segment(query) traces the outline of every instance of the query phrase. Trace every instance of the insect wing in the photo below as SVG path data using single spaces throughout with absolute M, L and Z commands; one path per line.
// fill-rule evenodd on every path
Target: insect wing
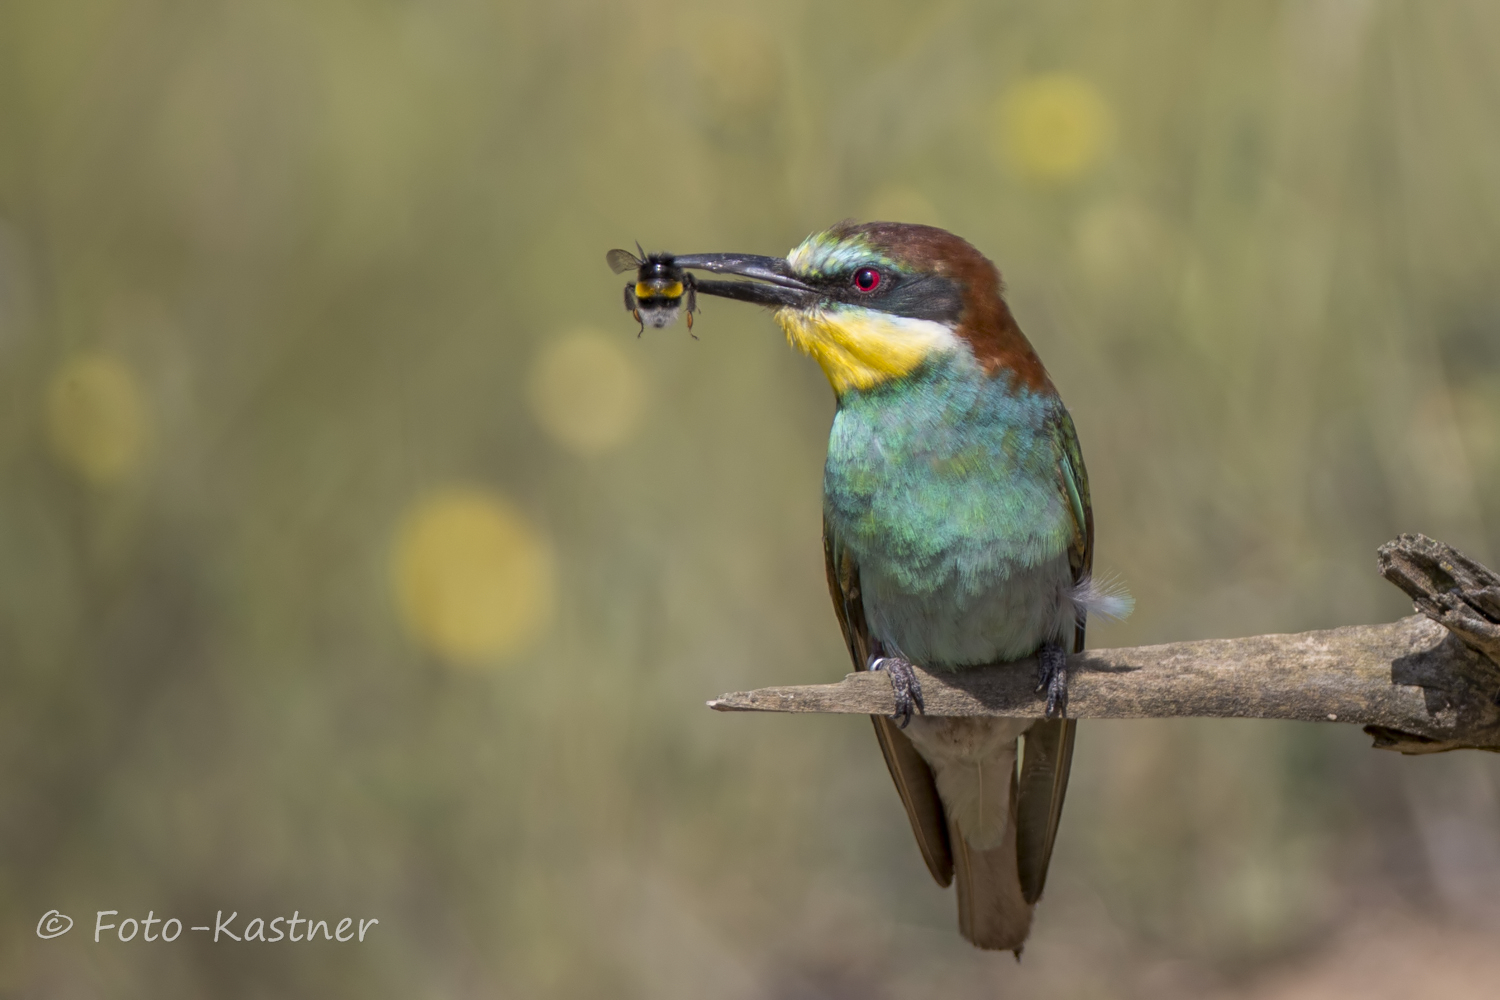
M 606 255 L 606 261 L 613 271 L 618 274 L 637 269 L 645 262 L 628 251 L 616 248 L 609 251 Z

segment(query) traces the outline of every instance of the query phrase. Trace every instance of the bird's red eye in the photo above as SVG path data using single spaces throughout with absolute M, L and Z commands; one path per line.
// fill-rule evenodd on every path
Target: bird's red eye
M 862 268 L 855 273 L 854 280 L 855 285 L 861 292 L 870 292 L 876 289 L 881 281 L 881 273 L 871 268 Z

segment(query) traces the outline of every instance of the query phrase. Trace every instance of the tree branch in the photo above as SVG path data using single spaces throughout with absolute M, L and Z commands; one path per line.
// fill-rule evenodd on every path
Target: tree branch
M 1500 577 L 1447 546 L 1420 535 L 1404 535 L 1380 548 L 1380 573 L 1412 596 L 1422 614 L 1385 624 L 1353 626 L 1291 635 L 1277 634 L 1081 652 L 1069 657 L 1069 716 L 1082 719 L 1191 717 L 1266 718 L 1363 724 L 1378 746 L 1414 754 L 1468 748 L 1500 751 Z M 1036 662 L 1031 659 L 937 674 L 918 669 L 927 715 L 1041 717 L 1045 699 L 1036 693 Z M 860 672 L 834 684 L 768 688 L 725 695 L 708 703 L 715 710 L 875 714 L 892 714 L 895 700 L 884 674 Z

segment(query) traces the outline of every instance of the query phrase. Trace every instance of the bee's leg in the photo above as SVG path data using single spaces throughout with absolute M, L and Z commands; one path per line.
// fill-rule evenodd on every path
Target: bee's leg
M 691 337 L 696 340 L 696 335 L 692 333 L 695 312 L 697 308 L 695 286 L 692 281 L 692 276 L 688 275 L 686 298 L 686 324 Z
M 624 298 L 625 308 L 640 325 L 640 329 L 638 332 L 638 338 L 644 333 L 644 324 L 639 312 L 637 296 L 634 293 L 632 284 L 627 284 L 624 288 Z

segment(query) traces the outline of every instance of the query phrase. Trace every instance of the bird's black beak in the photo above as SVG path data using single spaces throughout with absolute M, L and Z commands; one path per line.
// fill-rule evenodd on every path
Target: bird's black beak
M 718 253 L 675 256 L 674 262 L 678 267 L 752 279 L 747 281 L 725 281 L 700 279 L 695 282 L 697 292 L 778 308 L 810 308 L 821 295 L 818 291 L 794 275 L 785 259 L 775 257 L 741 254 Z

